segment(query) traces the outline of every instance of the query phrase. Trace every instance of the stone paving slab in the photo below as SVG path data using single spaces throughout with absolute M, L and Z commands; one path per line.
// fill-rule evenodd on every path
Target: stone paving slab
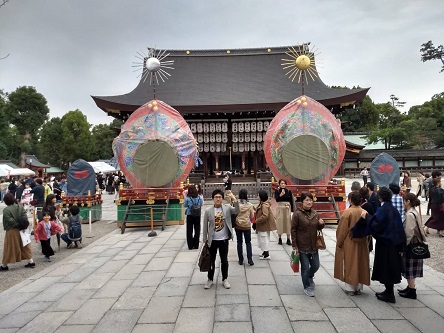
M 63 262 L 56 264 L 0 294 L 0 332 L 194 332 L 327 332 L 440 332 L 444 326 L 444 275 L 426 266 L 424 279 L 417 279 L 418 300 L 396 298 L 396 305 L 377 301 L 373 293 L 384 288 L 375 282 L 359 296 L 347 296 L 342 289 L 343 284 L 333 278 L 335 235 L 335 227 L 327 227 L 324 233 L 328 249 L 320 252 L 321 267 L 315 277 L 316 286 L 314 299 L 304 295 L 300 273 L 294 274 L 289 267 L 290 246 L 278 246 L 276 234 L 272 234 L 270 246 L 271 260 L 259 260 L 255 234 L 252 234 L 254 266 L 238 265 L 235 241 L 229 243 L 229 279 L 231 289 L 223 289 L 219 266 L 215 270 L 214 284 L 210 290 L 203 289 L 208 274 L 200 272 L 197 266 L 199 250 L 188 250 L 185 240 L 185 226 L 170 226 L 164 231 L 158 230 L 158 237 L 148 239 L 146 229 L 128 229 L 123 236 L 117 231 L 77 252 Z M 404 280 L 398 288 L 406 285 Z

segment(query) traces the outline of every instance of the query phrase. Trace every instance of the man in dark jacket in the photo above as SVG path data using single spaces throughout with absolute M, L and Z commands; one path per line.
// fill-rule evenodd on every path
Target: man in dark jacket
M 378 208 L 382 205 L 381 204 L 377 196 L 377 194 L 375 191 L 375 184 L 371 182 L 368 182 L 366 185 L 369 190 L 369 199 L 368 201 L 372 206 L 375 213 L 377 209 Z
M 8 187 L 9 193 L 11 193 L 14 197 L 16 192 L 17 187 L 16 182 L 14 178 L 11 178 L 11 182 Z
M 19 186 L 17 187 L 15 197 L 18 203 L 19 202 L 20 202 L 23 192 L 25 188 L 24 181 L 25 180 L 21 179 L 18 182 Z

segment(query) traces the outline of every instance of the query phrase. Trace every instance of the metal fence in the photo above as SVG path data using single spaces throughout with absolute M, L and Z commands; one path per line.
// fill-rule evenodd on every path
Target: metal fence
M 257 198 L 258 192 L 259 190 L 263 190 L 267 192 L 270 198 L 271 196 L 271 182 L 262 182 L 258 181 L 256 182 L 252 182 L 232 183 L 232 192 L 237 196 L 241 189 L 246 189 L 248 193 L 248 198 L 253 199 Z M 203 194 L 205 199 L 211 199 L 212 193 L 215 189 L 220 189 L 224 192 L 224 183 L 202 183 Z

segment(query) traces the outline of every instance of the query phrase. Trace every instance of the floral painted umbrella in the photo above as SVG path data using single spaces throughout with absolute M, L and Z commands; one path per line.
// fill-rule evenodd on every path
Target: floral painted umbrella
M 122 127 L 120 135 L 113 140 L 113 151 L 121 168 L 132 187 L 138 188 L 149 187 L 177 186 L 186 179 L 197 160 L 197 143 L 187 123 L 177 110 L 162 101 L 154 99 L 137 109 L 129 118 Z
M 274 176 L 278 179 L 285 179 L 291 184 L 327 184 L 339 169 L 345 154 L 345 142 L 339 122 L 328 109 L 318 102 L 306 96 L 301 96 L 288 104 L 276 115 L 270 125 L 265 137 L 265 144 L 264 148 L 266 160 Z

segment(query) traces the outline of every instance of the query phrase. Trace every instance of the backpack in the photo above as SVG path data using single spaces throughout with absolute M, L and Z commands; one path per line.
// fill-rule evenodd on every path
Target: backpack
M 82 237 L 82 232 L 81 225 L 79 221 L 78 217 L 74 220 L 70 215 L 69 220 L 70 220 L 70 224 L 68 232 L 68 239 L 72 241 L 79 241 Z
M 23 214 L 23 210 L 22 206 L 19 205 L 18 207 L 18 211 L 17 226 L 19 230 L 27 230 L 30 224 L 28 218 L 28 217 Z
M 190 210 L 190 215 L 193 216 L 200 216 L 201 214 L 201 205 L 199 205 L 200 196 L 198 199 L 197 203 L 199 204 L 195 204 L 192 198 L 190 196 L 190 199 L 193 204 Z

